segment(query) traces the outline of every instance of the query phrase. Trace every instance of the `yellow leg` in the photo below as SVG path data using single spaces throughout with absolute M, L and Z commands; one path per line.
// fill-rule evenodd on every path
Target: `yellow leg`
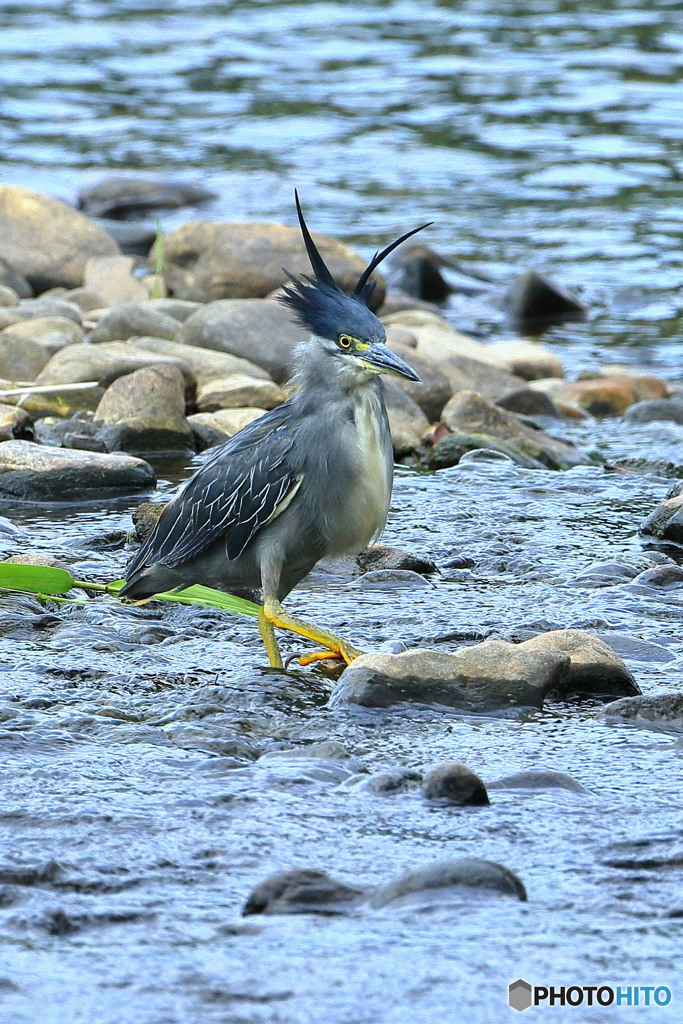
M 278 600 L 268 596 L 264 601 L 261 611 L 265 620 L 273 627 L 285 629 L 321 644 L 349 664 L 364 652 L 355 648 L 346 641 L 324 629 L 301 620 L 289 614 Z M 270 652 L 263 628 L 261 632 L 270 656 Z
M 258 621 L 260 633 L 267 651 L 271 667 L 276 668 L 284 668 L 283 663 L 273 626 L 266 616 L 264 607 L 262 606 L 259 611 L 259 617 Z

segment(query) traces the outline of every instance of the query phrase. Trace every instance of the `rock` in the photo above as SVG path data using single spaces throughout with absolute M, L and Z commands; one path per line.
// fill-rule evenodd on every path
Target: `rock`
M 32 297 L 33 293 L 32 289 L 23 275 L 18 273 L 12 265 L 5 259 L 0 256 L 0 285 L 12 290 L 19 299 Z
M 359 657 L 346 669 L 333 691 L 329 703 L 330 708 L 351 704 L 369 707 L 385 707 L 404 702 L 418 702 L 422 704 L 438 704 L 473 712 L 485 713 L 513 707 L 541 707 L 545 694 L 558 688 L 569 671 L 570 657 L 558 651 L 533 652 L 503 641 L 491 640 L 450 653 L 421 649 L 414 649 L 398 655 L 366 654 Z
M 505 456 L 521 467 L 528 469 L 545 469 L 544 464 L 537 460 L 529 458 L 511 445 L 505 443 L 490 435 L 484 434 L 471 434 L 459 432 L 451 434 L 447 434 L 436 443 L 433 448 L 427 450 L 424 455 L 424 462 L 427 469 L 434 470 L 443 469 L 459 464 L 467 453 L 481 450 L 498 453 Z
M 393 380 L 384 379 L 384 392 L 395 457 L 400 457 L 408 454 L 420 447 L 422 436 L 429 426 L 429 421 L 415 401 L 395 384 Z
M 80 308 L 74 303 L 67 301 L 63 296 L 65 292 L 60 297 L 42 295 L 38 298 L 22 300 L 19 305 L 19 311 L 23 319 L 33 319 L 47 317 L 57 317 L 69 319 L 78 325 L 82 325 L 83 317 Z
M 267 760 L 275 758 L 287 758 L 296 757 L 316 759 L 320 758 L 344 761 L 353 761 L 352 756 L 344 746 L 335 740 L 328 740 L 309 744 L 305 746 L 274 751 L 263 754 L 259 760 Z
M 398 287 L 407 295 L 432 303 L 440 303 L 445 301 L 453 290 L 441 274 L 440 267 L 445 264 L 441 256 L 426 246 L 416 244 L 409 246 L 393 261 L 401 267 L 401 274 L 397 281 Z
M 633 584 L 661 588 L 667 590 L 679 589 L 683 584 L 683 567 L 672 563 L 655 566 L 647 569 L 636 576 L 633 580 Z
M 372 899 L 371 904 L 374 908 L 381 908 L 395 901 L 404 899 L 415 894 L 448 889 L 485 890 L 527 901 L 527 896 L 523 883 L 513 872 L 501 865 L 477 858 L 464 858 L 436 863 L 424 868 L 407 872 L 379 890 Z
M 250 895 L 242 911 L 243 916 L 254 914 L 281 914 L 304 913 L 334 914 L 347 912 L 359 903 L 365 896 L 365 890 L 356 886 L 347 885 L 332 878 L 325 872 L 312 869 L 295 869 L 275 873 L 258 885 Z
M 49 391 L 40 393 L 28 393 L 21 396 L 15 396 L 5 399 L 9 402 L 17 402 L 33 421 L 48 417 L 66 418 L 87 410 L 94 410 L 104 394 L 104 389 L 96 385 L 92 386 L 84 384 L 82 388 L 75 389 L 70 386 L 61 387 L 57 383 Z
M 0 444 L 0 492 L 4 497 L 30 501 L 73 501 L 98 499 L 153 488 L 155 481 L 154 471 L 145 461 L 125 455 L 112 455 L 44 447 L 24 440 L 12 440 Z
M 174 366 L 158 365 L 137 370 L 114 381 L 106 391 L 95 413 L 95 421 L 104 425 L 98 434 L 104 442 L 108 451 L 127 451 L 133 453 L 181 451 L 194 450 L 192 430 L 185 417 L 185 383 L 180 370 Z
M 0 283 L 0 308 L 19 306 L 20 301 L 20 296 L 11 288 Z
M 655 726 L 664 730 L 683 731 L 683 693 L 670 693 L 651 697 L 642 695 L 623 699 L 612 702 L 606 705 L 602 713 L 607 719 L 622 720 L 636 725 Z
M 431 769 L 424 777 L 422 783 L 422 793 L 426 799 L 434 801 L 441 801 L 464 806 L 482 806 L 490 803 L 485 786 L 481 779 L 462 762 L 454 761 L 446 761 Z
M 45 358 L 44 366 L 51 356 L 66 346 L 73 345 L 83 341 L 84 333 L 81 327 L 68 318 L 55 316 L 57 317 L 41 317 L 20 322 L 7 329 L 7 333 L 16 338 L 24 339 L 40 346 Z M 35 379 L 18 377 L 14 379 Z M 0 332 L 1 338 L 5 332 Z
M 218 410 L 213 413 L 200 413 L 188 417 L 188 422 L 193 430 L 197 427 L 210 428 L 224 436 L 220 443 L 237 433 L 260 416 L 264 414 L 266 410 L 249 407 L 250 408 L 224 409 Z
M 635 423 L 645 423 L 661 421 L 683 424 L 683 397 L 675 396 L 668 399 L 656 399 L 638 402 L 630 406 L 624 414 L 624 420 Z
M 535 342 L 516 340 L 488 344 L 486 348 L 488 355 L 494 357 L 499 364 L 509 373 L 528 381 L 545 378 L 564 378 L 564 372 L 561 360 L 548 348 Z
M 570 656 L 569 671 L 553 690 L 553 696 L 586 695 L 608 695 L 633 696 L 641 692 L 632 675 L 622 660 L 608 644 L 589 633 L 579 630 L 554 630 L 537 636 L 518 645 L 528 652 L 561 652 Z
M 403 292 L 397 291 L 392 291 L 386 294 L 384 301 L 377 314 L 381 318 L 392 316 L 396 313 L 403 312 L 409 310 L 419 310 L 439 315 L 440 309 L 438 305 L 410 296 Z
M 557 771 L 545 769 L 541 769 L 515 773 L 487 784 L 488 790 L 523 789 L 562 789 L 574 792 L 586 793 L 590 792 L 577 781 L 567 774 Z
M 12 381 L 33 381 L 51 357 L 47 350 L 40 344 L 30 338 L 26 338 L 7 330 L 0 332 L 0 377 Z
M 136 178 L 113 174 L 78 192 L 78 207 L 91 216 L 117 219 L 129 216 L 143 216 L 153 209 L 176 209 L 200 204 L 216 198 L 217 194 L 201 184 L 174 180 Z
M 622 416 L 637 400 L 636 390 L 626 377 L 616 380 L 604 379 L 580 380 L 573 382 L 562 382 L 552 393 L 552 400 L 564 406 L 575 406 L 596 417 Z
M 290 312 L 278 301 L 260 299 L 234 299 L 211 302 L 186 319 L 177 336 L 177 342 L 232 354 L 263 367 L 277 383 L 284 383 L 291 375 L 293 367 L 292 357 L 294 346 L 307 339 L 308 333 L 292 322 Z
M 103 387 L 107 387 L 117 379 L 144 367 L 165 365 L 177 367 L 183 374 L 188 386 L 194 385 L 194 377 L 187 363 L 177 358 L 154 353 L 134 347 L 124 342 L 110 342 L 95 346 L 87 343 L 72 345 L 56 353 L 46 365 L 37 378 L 36 384 L 60 384 L 96 381 Z
M 117 221 L 112 219 L 98 219 L 94 221 L 117 243 L 122 253 L 146 257 L 157 236 L 156 226 L 152 224 L 141 224 Z
M 184 225 L 164 237 L 164 273 L 169 295 L 178 298 L 210 303 L 216 300 L 262 298 L 288 281 L 285 270 L 295 275 L 312 273 L 298 227 L 270 223 L 193 221 Z M 350 248 L 332 237 L 313 232 L 313 238 L 333 276 L 341 288 L 351 292 L 365 267 L 365 261 Z M 372 308 L 377 309 L 383 302 L 385 290 L 383 279 L 378 275 L 372 275 L 377 284 L 372 299 Z M 150 261 L 155 259 L 154 248 L 150 254 Z
M 416 788 L 417 784 L 421 782 L 423 776 L 421 772 L 410 769 L 398 768 L 371 774 L 357 775 L 351 777 L 342 784 L 341 789 L 350 789 L 357 793 L 362 791 L 377 794 L 394 794 L 400 792 L 405 792 Z
M 33 434 L 31 427 L 31 418 L 25 410 L 15 406 L 0 403 L 0 441 L 6 441 L 15 438 L 20 438 L 32 440 Z
M 208 449 L 225 443 L 230 435 L 220 429 L 212 413 L 200 413 L 188 416 L 188 422 L 193 432 L 195 445 L 197 452 L 202 452 Z
M 96 328 L 89 334 L 88 341 L 95 344 L 120 340 L 124 341 L 131 337 L 149 336 L 173 340 L 181 327 L 176 319 L 158 310 L 146 303 L 125 303 L 110 310 L 99 319 Z
M 172 317 L 181 323 L 183 323 L 195 312 L 201 307 L 201 303 L 171 298 L 147 298 L 146 305 L 155 310 L 164 314 Z
M 534 271 L 527 271 L 516 279 L 503 298 L 501 306 L 519 332 L 535 334 L 542 333 L 547 327 L 569 321 L 583 321 L 587 319 L 587 309 L 578 300 L 562 291 L 552 282 Z
M 527 457 L 537 460 L 549 469 L 560 470 L 579 465 L 591 465 L 591 460 L 581 452 L 571 446 L 553 438 L 541 431 L 535 430 L 520 422 L 515 415 L 499 408 L 479 394 L 467 390 L 453 396 L 444 409 L 442 415 L 442 421 L 451 431 L 490 435 L 505 442 Z
M 642 535 L 655 537 L 659 540 L 675 544 L 683 544 L 683 492 L 668 498 L 654 509 L 642 525 L 640 531 Z
M 387 590 L 425 588 L 431 585 L 421 574 L 408 570 L 377 570 L 364 573 L 358 582 L 359 587 L 368 590 Z
M 66 419 L 60 419 L 54 416 L 48 416 L 38 419 L 35 423 L 34 427 L 36 439 L 41 443 L 57 447 L 71 448 L 88 451 L 105 452 L 106 448 L 104 442 L 97 437 L 97 427 L 92 420 L 93 412 L 89 410 L 80 410 L 73 415 Z
M 25 553 L 17 554 L 3 560 L 12 564 L 40 566 L 57 568 L 71 572 L 71 568 L 69 564 L 51 555 L 35 552 L 27 552 Z
M 166 505 L 162 503 L 142 502 L 137 507 L 131 514 L 132 521 L 135 529 L 135 539 L 141 544 L 153 530 L 158 520 Z
M 626 457 L 612 460 L 604 466 L 605 470 L 612 471 L 627 472 L 640 475 L 649 475 L 667 478 L 683 478 L 683 465 L 674 463 L 669 460 L 643 457 Z
M 395 345 L 399 345 L 406 349 L 416 350 L 418 343 L 417 338 L 414 332 L 398 325 L 396 326 L 388 326 L 385 331 L 386 335 L 386 343 L 391 349 Z
M 103 298 L 98 294 L 85 287 L 80 287 L 65 292 L 65 299 L 72 304 L 77 306 L 83 313 L 89 313 L 90 311 L 102 308 L 105 304 Z
M 21 315 L 18 307 L 0 307 L 0 331 L 11 327 L 27 318 Z
M 181 360 L 184 364 L 189 365 L 199 388 L 218 379 L 222 379 L 237 374 L 268 381 L 271 379 L 267 371 L 253 363 L 230 354 L 197 347 L 191 344 L 183 344 L 158 338 L 143 337 L 133 340 L 130 344 L 133 349 L 140 349 Z
M 119 252 L 118 247 L 106 232 L 83 215 L 60 201 L 17 186 L 0 185 L 0 255 L 39 293 L 56 286 L 71 288 L 82 285 L 84 268 L 88 259 L 93 256 L 112 256 Z
M 585 371 L 579 374 L 578 380 L 603 379 L 625 381 L 633 388 L 637 401 L 666 398 L 672 396 L 672 391 L 669 385 L 663 380 L 653 375 L 645 375 L 640 373 L 632 367 L 616 365 L 603 365 L 598 372 Z
M 363 550 L 356 556 L 355 561 L 363 573 L 376 570 L 408 570 L 425 575 L 438 571 L 436 564 L 429 556 L 422 554 L 417 554 L 398 548 L 379 545 L 371 545 Z
M 388 346 L 415 370 L 422 379 L 421 383 L 395 377 L 391 378 L 392 383 L 410 396 L 423 412 L 430 423 L 438 421 L 443 408 L 454 392 L 448 377 L 432 361 L 421 358 L 413 349 L 393 341 Z
M 495 405 L 521 416 L 534 417 L 544 417 L 559 418 L 561 414 L 554 402 L 544 393 L 528 388 L 523 388 L 496 400 Z
M 284 402 L 286 397 L 281 388 L 272 381 L 265 380 L 239 374 L 234 375 L 209 382 L 198 388 L 196 405 L 200 412 L 211 412 L 219 409 L 252 407 L 268 410 L 272 409 Z
M 144 302 L 148 297 L 147 291 L 144 285 L 131 274 L 136 262 L 130 254 L 105 257 L 92 257 L 87 261 L 84 271 L 84 286 L 102 298 L 101 306 L 117 307 L 123 304 Z

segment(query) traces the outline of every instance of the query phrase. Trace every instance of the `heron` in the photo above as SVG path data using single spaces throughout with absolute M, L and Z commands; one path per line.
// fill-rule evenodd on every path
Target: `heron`
M 286 630 L 312 641 L 323 649 L 300 656 L 301 665 L 339 657 L 348 665 L 362 652 L 344 638 L 289 613 L 281 603 L 320 559 L 358 553 L 381 534 L 387 520 L 393 484 L 393 450 L 381 376 L 387 374 L 419 382 L 420 376 L 387 346 L 384 326 L 368 305 L 375 286 L 370 274 L 396 247 L 429 224 L 414 228 L 374 255 L 350 294 L 338 287 L 311 236 L 295 190 L 296 211 L 313 275 L 289 275 L 280 298 L 309 336 L 294 349 L 294 397 L 244 427 L 213 452 L 166 507 L 128 567 L 122 596 L 136 600 L 199 583 L 227 591 L 246 588 L 262 589 L 258 626 L 272 668 L 284 668 L 275 629 Z

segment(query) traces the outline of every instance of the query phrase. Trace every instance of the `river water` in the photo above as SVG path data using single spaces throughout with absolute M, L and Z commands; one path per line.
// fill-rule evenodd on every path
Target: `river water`
M 453 1024 L 507 1020 L 507 984 L 520 976 L 536 984 L 670 985 L 674 997 L 669 1007 L 531 1010 L 543 1020 L 681 1020 L 682 747 L 676 735 L 609 725 L 595 703 L 553 704 L 526 719 L 468 718 L 428 711 L 329 712 L 326 683 L 268 674 L 254 623 L 195 608 L 126 608 L 104 602 L 45 608 L 28 598 L 0 602 L 0 707 L 3 797 L 0 813 L 0 1018 L 4 1024 Z M 531 266 L 583 294 L 591 319 L 545 335 L 570 374 L 619 361 L 678 380 L 683 278 L 683 32 L 676 2 L 407 2 L 328 3 L 66 0 L 0 5 L 0 179 L 73 199 L 77 190 L 113 168 L 200 178 L 220 195 L 201 217 L 293 221 L 292 190 L 298 185 L 313 227 L 339 235 L 366 254 L 414 224 L 433 219 L 427 242 L 504 285 Z M 561 474 L 479 462 L 426 476 L 399 469 L 386 541 L 430 554 L 442 568 L 433 585 L 416 591 L 369 592 L 341 574 L 315 573 L 290 599 L 292 609 L 340 630 L 365 649 L 396 637 L 449 650 L 468 633 L 518 639 L 558 626 L 592 629 L 621 649 L 645 693 L 678 690 L 683 659 L 683 600 L 673 591 L 654 598 L 623 585 L 589 590 L 574 581 L 591 562 L 639 557 L 638 527 L 672 481 L 584 467 Z M 529 903 L 491 900 L 357 913 L 349 917 L 238 917 L 249 891 L 272 870 L 309 866 L 372 887 L 412 867 L 458 856 L 481 856 L 515 869 L 528 889 Z M 499 791 L 490 808 L 431 808 L 416 794 L 358 794 L 303 773 L 281 778 L 249 767 L 259 753 L 334 738 L 369 767 L 426 767 L 444 758 L 462 759 L 486 780 L 539 766 L 569 772 L 591 792 Z M 32 548 L 60 555 L 91 578 L 117 578 L 129 554 L 115 540 L 129 528 L 133 499 L 78 507 L 1 505 L 21 533 L 0 533 L 0 555 Z M 557 430 L 603 457 L 642 456 L 680 460 L 682 428 L 671 424 L 629 425 L 609 420 Z M 455 325 L 498 339 L 508 336 L 501 315 L 481 300 L 454 297 L 446 313 Z M 167 491 L 190 467 L 160 465 L 160 492 Z M 183 210 L 161 218 L 166 229 L 194 216 Z M 460 554 L 476 561 L 470 571 L 447 567 Z

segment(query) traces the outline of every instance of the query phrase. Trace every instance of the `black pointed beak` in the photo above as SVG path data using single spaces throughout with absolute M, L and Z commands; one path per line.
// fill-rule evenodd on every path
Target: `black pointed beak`
M 421 382 L 420 376 L 402 359 L 394 353 L 383 343 L 374 343 L 359 357 L 375 372 L 398 376 L 414 382 Z

